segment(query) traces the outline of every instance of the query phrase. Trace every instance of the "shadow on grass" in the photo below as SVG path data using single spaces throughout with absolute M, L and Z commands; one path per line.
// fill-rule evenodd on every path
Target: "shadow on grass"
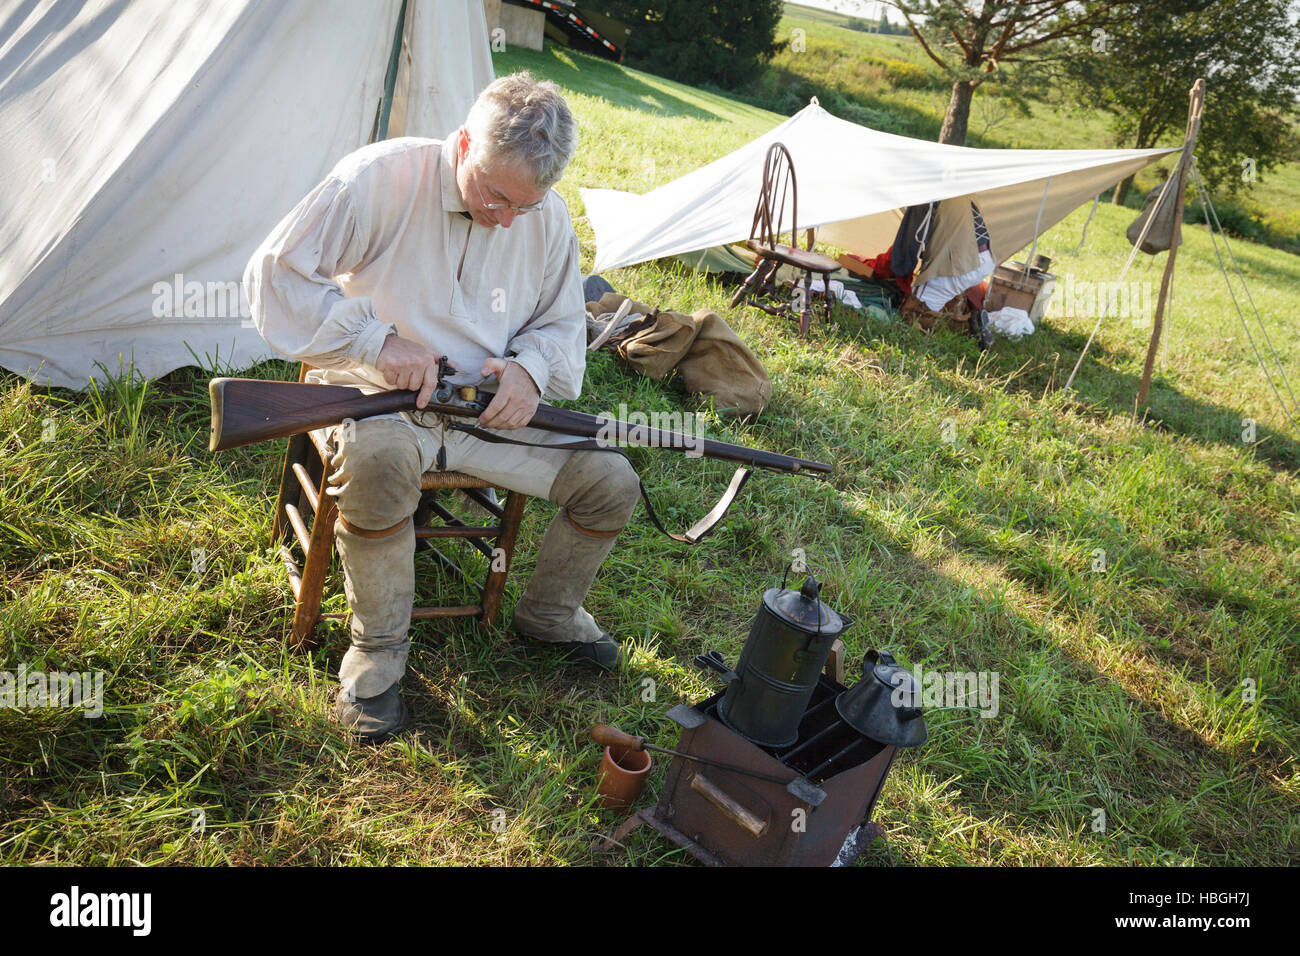
M 566 91 L 579 93 L 621 108 L 633 110 L 654 116 L 679 117 L 717 121 L 727 119 L 723 115 L 704 109 L 665 90 L 649 85 L 620 66 L 600 58 L 568 49 L 558 50 L 550 43 L 540 52 L 516 48 L 493 55 L 494 67 L 498 75 L 524 69 L 535 70 L 561 85 Z
M 1148 426 L 1193 440 L 1202 445 L 1218 445 L 1241 449 L 1245 411 L 1194 398 L 1181 391 L 1157 370 L 1153 375 L 1147 409 L 1143 417 Z M 1141 376 L 1114 368 L 1119 361 L 1137 365 L 1146 357 L 1124 353 L 1113 353 L 1094 341 L 1073 386 L 1081 404 L 1102 408 L 1114 415 L 1133 415 Z M 1062 385 L 1087 340 L 1081 332 L 1063 331 L 1043 323 L 1036 332 L 1029 357 L 1037 359 L 1036 365 L 1013 383 L 1014 390 L 1042 390 L 1048 386 L 1048 357 L 1058 353 L 1065 375 L 1057 375 L 1055 385 Z M 1285 433 L 1256 422 L 1253 452 L 1273 469 L 1294 472 L 1300 468 L 1300 442 Z
M 980 370 L 983 378 L 994 379 L 1014 375 L 1003 389 L 1041 396 L 1048 390 L 1062 388 L 1088 338 L 1082 331 L 1057 329 L 1045 321 L 1028 341 L 1020 344 L 998 338 Z M 1202 445 L 1241 449 L 1245 411 L 1190 397 L 1157 370 L 1152 379 L 1148 408 L 1142 419 L 1148 427 L 1189 439 Z M 1098 410 L 1103 416 L 1133 416 L 1140 375 L 1119 370 L 1117 364 L 1139 365 L 1146 355 L 1113 351 L 1094 340 L 1072 387 L 1081 408 Z M 958 333 L 940 333 L 928 336 L 903 324 L 874 322 L 856 312 L 838 308 L 830 338 L 888 341 L 906 352 L 927 355 L 954 368 L 959 361 L 974 362 L 979 356 L 974 338 Z M 1253 453 L 1276 471 L 1300 472 L 1300 440 L 1256 421 Z M 946 383 L 940 387 L 957 398 L 976 394 Z
M 931 141 L 937 140 L 943 115 L 908 104 L 888 100 L 873 94 L 851 89 L 827 76 L 816 82 L 784 66 L 775 65 L 768 67 L 761 81 L 764 92 L 756 92 L 750 89 L 720 90 L 723 95 L 783 115 L 792 115 L 808 105 L 812 97 L 816 96 L 823 108 L 840 118 L 881 131 Z M 979 145 L 997 145 L 990 142 L 983 142 Z
M 942 776 L 959 772 L 964 795 L 984 789 L 983 799 L 958 798 L 971 816 L 986 820 L 1011 811 L 1010 828 L 1057 838 L 1071 821 L 1080 834 L 1087 830 L 1092 809 L 1100 807 L 1130 835 L 1120 846 L 1097 847 L 1117 862 L 1149 848 L 1188 856 L 1208 854 L 1222 861 L 1283 863 L 1286 857 L 1285 825 L 1295 800 L 1276 785 L 1291 756 L 1267 737 L 1250 751 L 1218 748 L 1161 714 L 1156 702 L 1134 694 L 1049 633 L 1050 608 L 1039 621 L 1009 607 L 1004 595 L 973 586 L 914 554 L 898 534 L 862 512 L 837 503 L 826 516 L 826 524 L 851 532 L 867 554 L 884 553 L 889 557 L 872 570 L 909 595 L 906 605 L 890 607 L 887 629 L 879 601 L 844 592 L 827 600 L 866 625 L 848 637 L 856 651 L 883 646 L 927 670 L 1000 671 L 1002 676 L 1001 714 L 977 730 L 963 728 L 952 713 L 941 719 L 928 746 L 915 754 L 920 769 Z M 960 526 L 951 558 L 986 563 L 991 556 L 1017 562 L 988 536 Z M 1026 579 L 1055 606 L 1070 593 L 1031 574 L 1007 570 L 1008 576 Z M 1146 661 L 1174 681 L 1185 666 L 1139 649 Z M 1207 800 L 1203 793 L 1210 771 L 1233 785 Z M 837 582 L 862 572 L 827 568 L 828 594 L 835 595 Z M 903 862 L 924 862 L 924 854 L 893 848 Z M 955 616 L 969 628 L 968 633 L 949 639 Z M 1166 811 L 1184 822 L 1177 827 L 1158 823 Z M 1229 688 L 1236 688 L 1240 675 L 1220 674 Z M 954 645 L 968 649 L 960 659 L 953 651 Z M 1119 638 L 1132 647 L 1132 635 Z

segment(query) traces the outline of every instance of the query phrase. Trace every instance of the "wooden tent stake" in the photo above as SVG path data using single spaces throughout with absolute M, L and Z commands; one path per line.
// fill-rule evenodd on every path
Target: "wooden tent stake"
M 1147 403 L 1154 362 L 1159 347 L 1167 298 L 1171 287 L 1174 266 L 1178 249 L 1181 242 L 1181 229 L 1186 181 L 1193 158 L 1195 144 L 1199 130 L 1204 97 L 1205 81 L 1199 77 L 1190 92 L 1189 111 L 1184 146 L 1177 175 L 1173 233 L 1161 284 L 1153 325 L 1152 334 L 1136 401 L 1137 406 L 1143 406 Z

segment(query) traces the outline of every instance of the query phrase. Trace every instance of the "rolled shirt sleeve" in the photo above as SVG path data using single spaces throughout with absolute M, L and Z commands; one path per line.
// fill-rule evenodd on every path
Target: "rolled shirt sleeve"
M 533 317 L 510 339 L 507 354 L 529 373 L 543 398 L 554 400 L 578 398 L 585 370 L 586 342 L 585 306 L 579 264 L 579 246 L 565 210 L 563 224 L 568 233 L 568 241 L 554 243 Z
M 251 258 L 244 275 L 244 289 L 257 330 L 272 348 L 285 356 L 322 368 L 346 369 L 358 363 L 374 367 L 385 338 L 397 328 L 378 319 L 372 298 L 346 296 L 334 277 L 350 272 L 365 259 L 368 224 L 358 219 L 364 213 L 351 199 L 347 184 L 331 177 L 323 182 L 286 215 Z

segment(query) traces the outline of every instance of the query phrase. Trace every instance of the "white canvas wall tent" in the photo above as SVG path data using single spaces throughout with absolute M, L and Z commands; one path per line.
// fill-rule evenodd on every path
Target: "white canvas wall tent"
M 978 204 L 990 232 L 995 262 L 1002 262 L 1085 201 L 1139 169 L 1175 150 L 1064 150 L 980 149 L 945 145 L 876 131 L 835 117 L 814 102 L 788 120 L 727 156 L 643 195 L 604 189 L 581 190 L 597 243 L 595 272 L 746 240 L 760 188 L 764 156 L 771 143 L 783 142 L 791 153 L 798 180 L 799 228 L 816 227 L 818 239 L 868 258 L 890 247 L 905 207 L 955 197 L 972 197 Z
M 99 362 L 115 373 L 127 362 L 151 379 L 200 358 L 242 368 L 273 355 L 250 322 L 239 284 L 247 258 L 278 220 L 347 153 L 365 144 L 373 134 L 400 23 L 404 32 L 387 134 L 443 137 L 462 121 L 476 94 L 494 78 L 482 0 L 170 0 L 3 0 L 0 4 L 0 365 L 47 385 L 83 388 Z

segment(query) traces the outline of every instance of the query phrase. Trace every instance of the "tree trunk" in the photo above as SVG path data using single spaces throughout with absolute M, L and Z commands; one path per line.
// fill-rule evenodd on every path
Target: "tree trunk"
M 1140 118 L 1133 148 L 1138 149 L 1144 149 L 1152 147 L 1164 127 L 1163 123 L 1158 126 L 1147 113 Z M 1111 202 L 1116 205 L 1123 205 L 1127 195 L 1133 184 L 1135 175 L 1130 175 L 1118 184 Z
M 1112 202 L 1115 205 L 1122 206 L 1134 180 L 1134 175 L 1129 175 L 1118 184 L 1113 195 Z
M 974 84 L 967 79 L 953 82 L 950 100 L 938 140 L 939 143 L 964 146 L 966 141 L 968 124 Z

